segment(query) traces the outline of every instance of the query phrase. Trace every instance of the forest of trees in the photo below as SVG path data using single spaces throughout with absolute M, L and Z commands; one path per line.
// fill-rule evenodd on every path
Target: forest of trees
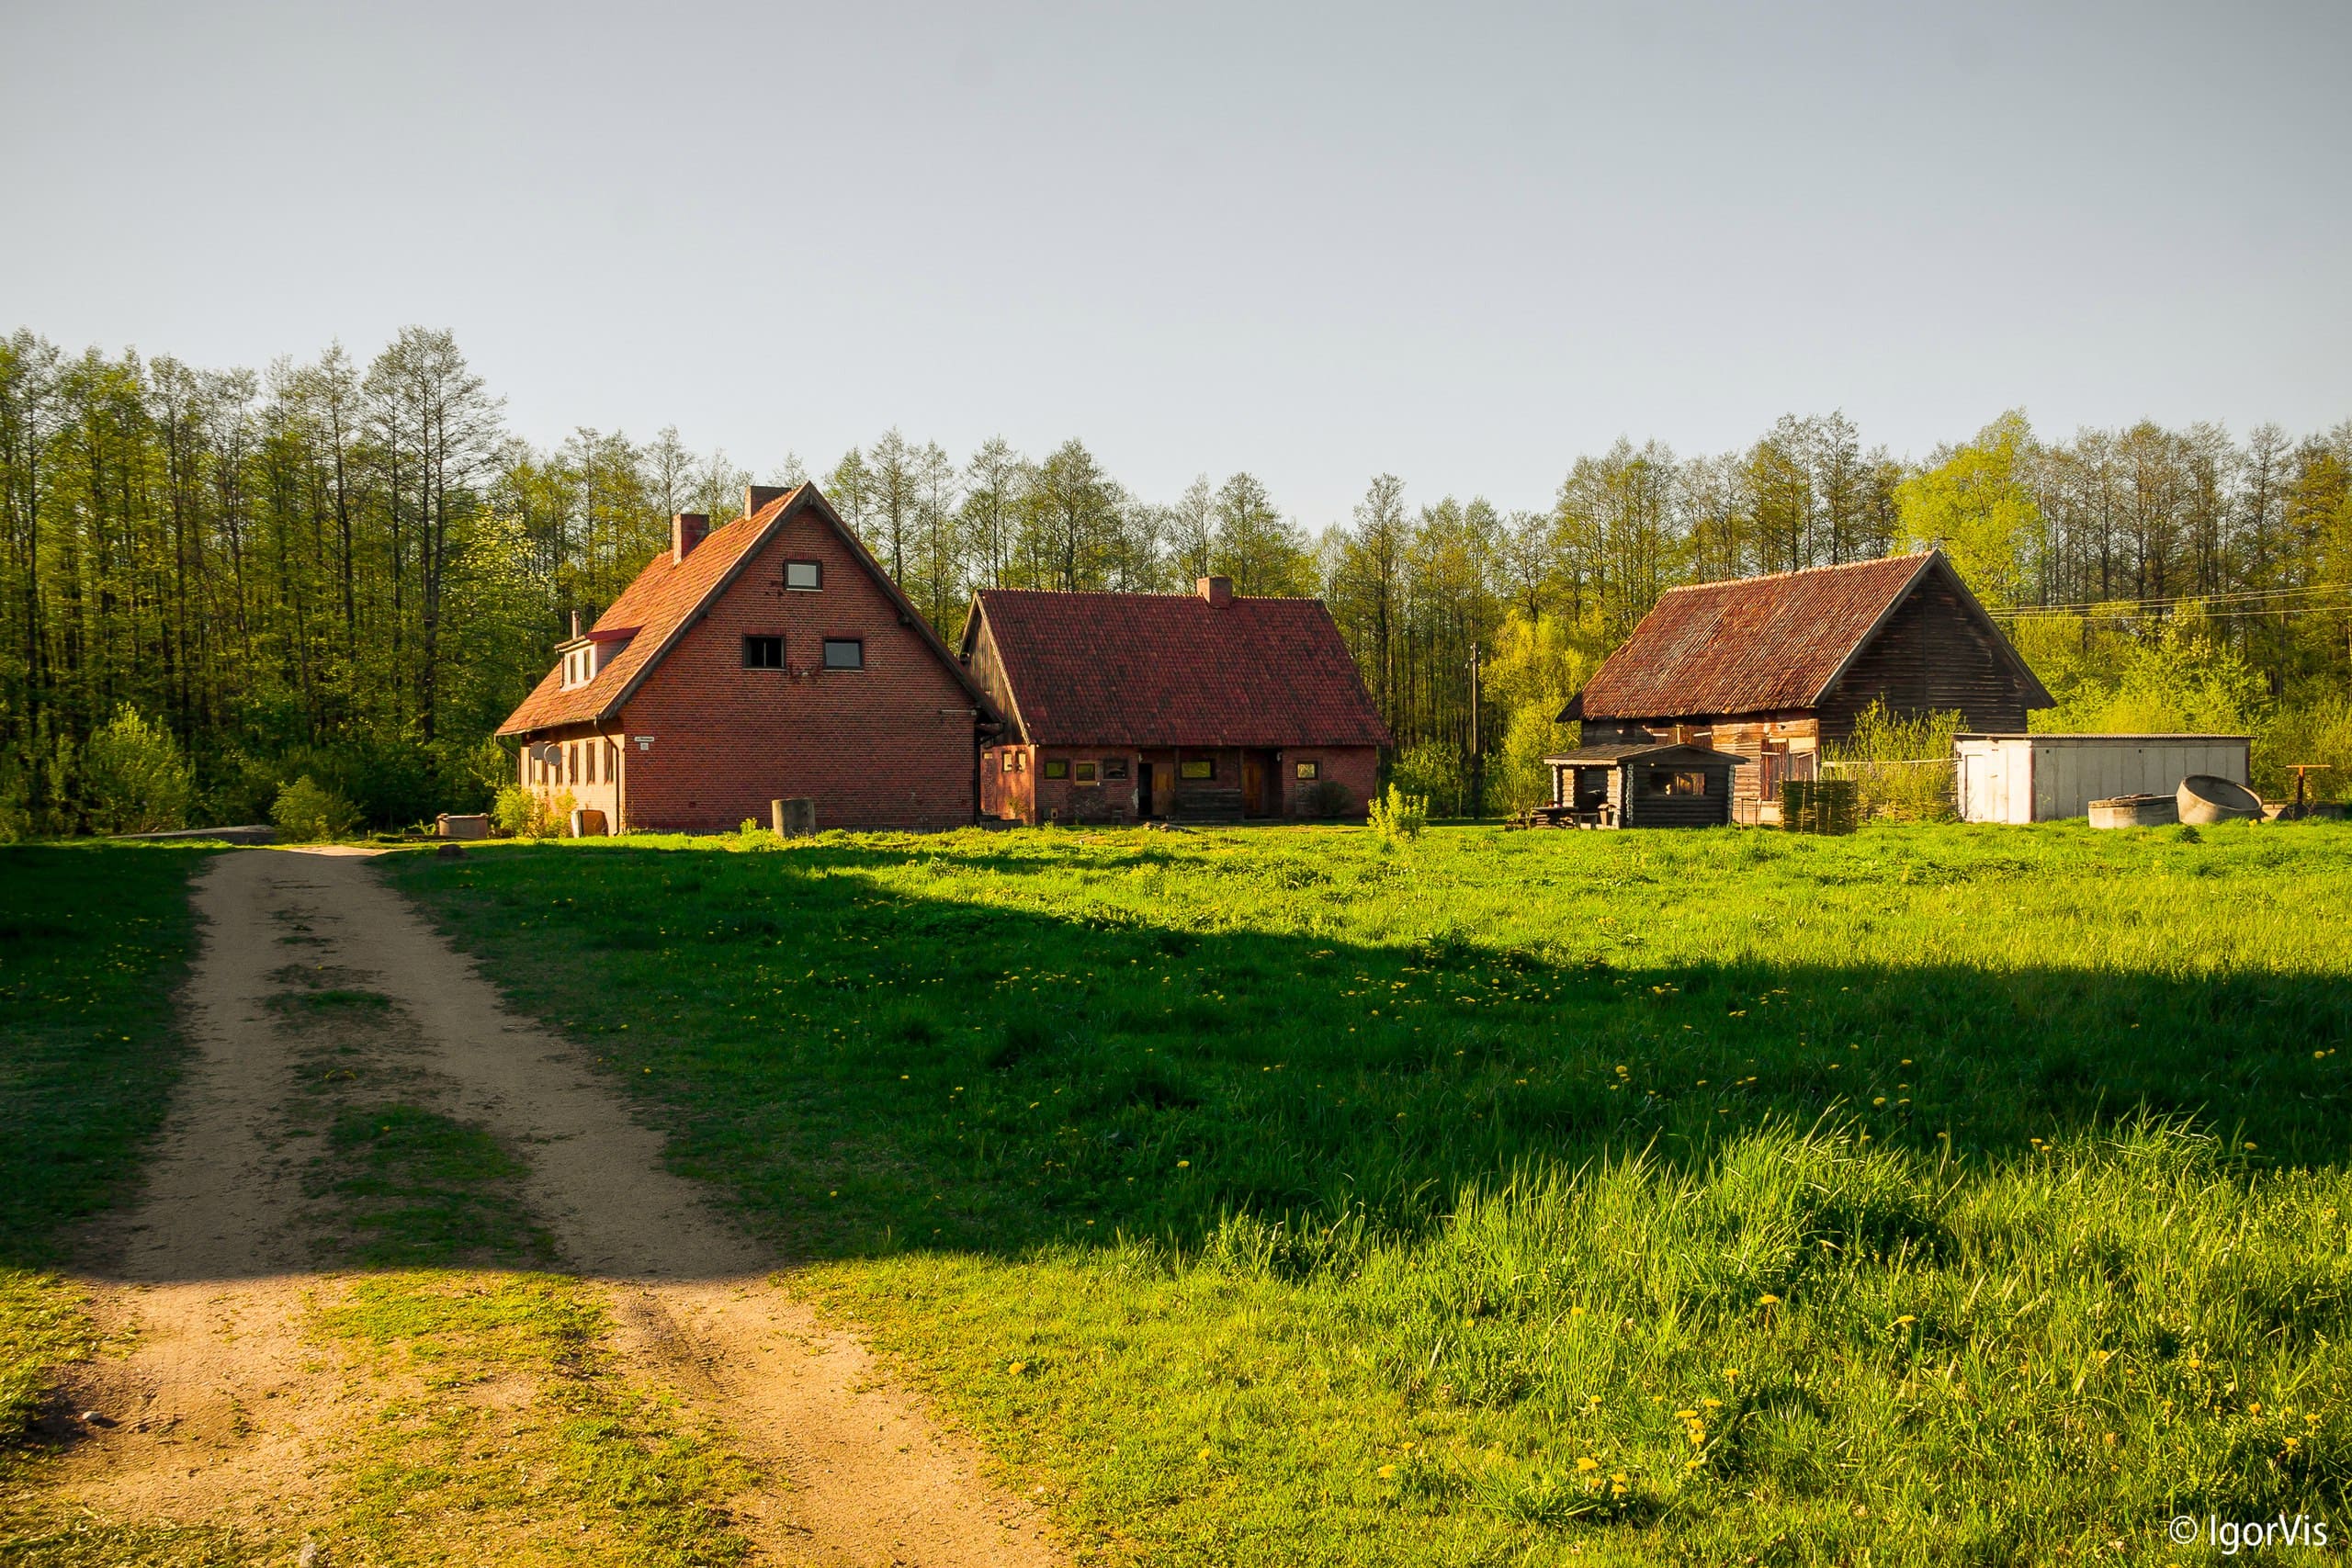
M 1782 418 L 1743 451 L 1683 457 L 1655 440 L 1571 458 L 1548 505 L 1508 512 L 1482 497 L 1420 499 L 1394 475 L 1373 477 L 1352 515 L 1311 531 L 1287 517 L 1254 475 L 1203 476 L 1173 499 L 1136 495 L 1075 438 L 1035 457 L 992 439 L 964 457 L 891 430 L 814 476 L 792 455 L 756 474 L 665 429 L 649 441 L 582 428 L 551 451 L 522 442 L 448 333 L 411 328 L 363 364 L 340 348 L 257 372 L 62 348 L 20 330 L 0 347 L 0 837 L 149 826 L 159 814 L 122 808 L 124 770 L 179 769 L 175 814 L 196 823 L 261 820 L 285 786 L 309 776 L 386 826 L 481 804 L 510 767 L 490 733 L 544 670 L 573 609 L 593 617 L 665 543 L 673 512 L 738 513 L 743 483 L 811 478 L 951 641 L 977 586 L 1178 591 L 1215 570 L 1245 593 L 1322 595 L 1399 741 L 1393 770 L 1446 810 L 1513 804 L 1537 784 L 1534 759 L 1569 739 L 1550 716 L 1668 586 L 1838 562 L 1938 544 L 1948 549 L 2062 701 L 2052 728 L 2253 729 L 2266 784 L 2284 761 L 2333 761 L 2332 792 L 2352 794 L 2352 422 L 2318 433 L 2141 425 L 2046 440 L 2016 412 L 1915 464 L 1871 447 L 1843 414 Z M 1473 660 L 1484 707 L 1473 755 Z

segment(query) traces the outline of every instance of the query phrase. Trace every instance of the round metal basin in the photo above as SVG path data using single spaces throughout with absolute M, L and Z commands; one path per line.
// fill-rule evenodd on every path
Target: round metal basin
M 2215 775 L 2199 774 L 2187 777 L 2177 790 L 2178 821 L 2193 825 L 2206 825 L 2262 817 L 2262 800 L 2252 790 L 2233 781 Z

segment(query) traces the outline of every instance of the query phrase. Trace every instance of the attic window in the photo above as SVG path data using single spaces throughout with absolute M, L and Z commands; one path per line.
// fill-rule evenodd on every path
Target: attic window
M 787 560 L 784 567 L 784 584 L 787 591 L 805 592 L 820 592 L 822 585 L 822 563 L 815 560 Z
M 784 668 L 784 638 L 780 636 L 748 636 L 743 638 L 743 667 L 747 669 L 779 670 Z
M 1001 754 L 1001 771 L 1010 773 L 1016 772 L 1019 753 L 1009 749 Z
M 823 665 L 828 670 L 854 671 L 864 669 L 863 639 L 827 638 L 823 644 Z

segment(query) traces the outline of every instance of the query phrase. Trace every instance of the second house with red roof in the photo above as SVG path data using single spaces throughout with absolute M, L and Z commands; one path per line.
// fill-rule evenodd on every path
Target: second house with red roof
M 1320 600 L 1235 596 L 1228 578 L 1208 576 L 1191 595 L 983 590 L 977 593 L 959 644 L 961 660 L 1004 723 L 980 754 L 979 808 L 986 818 L 1028 823 L 1362 818 L 1377 788 L 1379 750 L 1390 742 L 1352 658 Z

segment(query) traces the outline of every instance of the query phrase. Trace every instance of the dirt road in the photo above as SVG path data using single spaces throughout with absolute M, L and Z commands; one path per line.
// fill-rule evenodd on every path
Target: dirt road
M 131 1354 L 93 1363 L 73 1393 L 94 1414 L 62 1470 L 61 1502 L 107 1517 L 247 1525 L 296 1539 L 319 1526 L 369 1393 L 325 1364 L 304 1330 L 306 1315 L 349 1287 L 315 1180 L 318 1133 L 289 1124 L 304 1038 L 284 1023 L 289 975 L 332 976 L 340 994 L 387 999 L 342 1033 L 338 1072 L 390 1075 L 458 1122 L 485 1129 L 523 1159 L 520 1195 L 567 1270 L 598 1284 L 613 1325 L 606 1348 L 624 1378 L 673 1397 L 763 1478 L 729 1509 L 760 1562 L 1004 1566 L 1059 1561 L 1035 1510 L 983 1476 L 978 1452 L 894 1387 L 855 1339 L 825 1327 L 772 1277 L 773 1260 L 662 1166 L 661 1136 L 640 1125 L 560 1033 L 506 1010 L 494 988 L 374 874 L 363 855 L 250 850 L 219 855 L 196 892 L 205 932 L 185 1007 L 196 1055 L 138 1209 L 100 1240 L 95 1286 L 102 1324 L 135 1334 Z

